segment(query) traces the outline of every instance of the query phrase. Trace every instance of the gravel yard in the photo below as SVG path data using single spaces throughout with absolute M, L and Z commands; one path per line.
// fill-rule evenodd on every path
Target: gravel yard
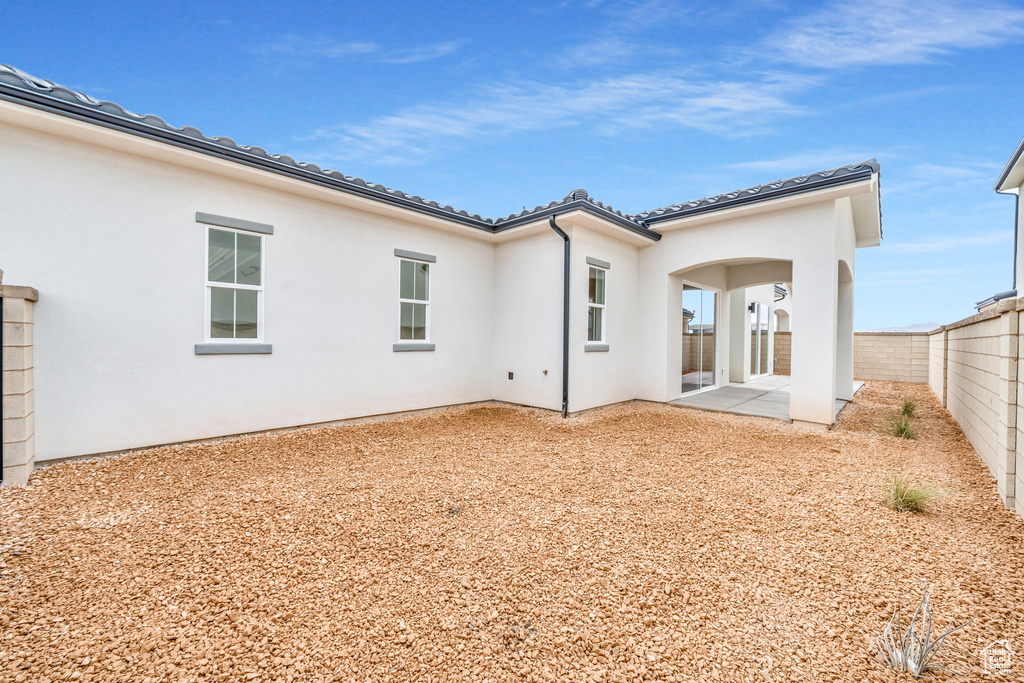
M 490 404 L 380 422 L 237 438 L 203 445 L 169 447 L 41 470 L 28 488 L 0 490 L 0 681 L 254 680 L 743 681 L 907 681 L 884 668 L 869 649 L 897 602 L 916 605 L 923 582 L 932 587 L 935 615 L 973 623 L 951 642 L 975 655 L 990 641 L 1004 637 L 1024 656 L 1024 521 L 1002 507 L 986 469 L 927 387 L 871 382 L 842 413 L 840 426 L 827 433 L 806 432 L 781 422 L 634 402 L 566 420 L 545 412 Z M 946 492 L 929 515 L 892 512 L 881 505 L 881 483 L 896 469 L 906 469 Z M 922 398 L 919 442 L 890 437 L 883 426 L 904 394 Z M 976 657 L 970 678 L 985 681 Z

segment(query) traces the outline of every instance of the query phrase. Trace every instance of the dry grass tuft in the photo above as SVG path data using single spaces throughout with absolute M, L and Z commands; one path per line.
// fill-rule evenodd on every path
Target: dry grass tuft
M 906 511 L 923 513 L 929 511 L 931 501 L 941 496 L 939 489 L 916 484 L 908 473 L 894 473 L 884 486 L 885 492 L 884 504 L 890 509 L 902 512 Z
M 908 415 L 901 413 L 892 417 L 889 428 L 890 433 L 894 436 L 901 438 L 916 440 L 918 437 L 913 421 Z
M 899 414 L 908 417 L 916 417 L 917 410 L 919 406 L 919 400 L 911 397 L 903 397 Z

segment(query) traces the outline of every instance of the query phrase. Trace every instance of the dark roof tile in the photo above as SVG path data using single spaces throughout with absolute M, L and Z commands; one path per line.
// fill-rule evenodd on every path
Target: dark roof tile
M 871 159 L 857 164 L 850 164 L 805 175 L 796 176 L 739 190 L 687 202 L 675 204 L 635 214 L 632 218 L 649 223 L 729 208 L 757 201 L 762 201 L 814 190 L 829 186 L 862 180 L 881 170 L 877 160 Z

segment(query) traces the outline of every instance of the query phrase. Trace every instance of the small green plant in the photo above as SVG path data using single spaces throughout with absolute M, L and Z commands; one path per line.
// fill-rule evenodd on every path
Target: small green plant
M 951 619 L 945 631 L 933 638 L 932 623 L 928 592 L 925 588 L 923 597 L 905 630 L 899 606 L 876 642 L 883 659 L 892 668 L 897 671 L 910 673 L 915 679 L 939 671 L 945 671 L 958 676 L 963 676 L 944 665 L 948 662 L 939 661 L 936 657 L 949 635 L 967 626 L 970 622 L 954 627 Z M 962 649 L 946 646 L 950 649 L 965 654 Z
M 909 439 L 917 439 L 918 435 L 913 423 L 912 418 L 905 414 L 896 414 L 890 421 L 889 428 L 892 435 L 897 437 Z
M 919 404 L 918 398 L 903 398 L 899 413 L 900 415 L 908 417 L 915 417 Z
M 908 473 L 897 472 L 892 475 L 885 485 L 885 497 L 884 504 L 889 508 L 896 511 L 925 512 L 929 510 L 931 501 L 941 495 L 940 491 L 934 488 L 920 485 L 914 482 Z

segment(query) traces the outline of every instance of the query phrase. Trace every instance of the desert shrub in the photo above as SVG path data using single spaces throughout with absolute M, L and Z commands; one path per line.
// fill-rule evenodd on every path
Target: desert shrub
M 899 413 L 900 415 L 908 417 L 915 417 L 918 406 L 919 408 L 919 403 L 918 399 L 904 397 L 902 401 Z
M 913 423 L 913 419 L 904 414 L 897 414 L 890 420 L 889 429 L 891 434 L 900 438 L 913 439 L 917 439 L 918 435 Z
M 965 627 L 967 623 L 954 627 L 951 620 L 945 630 L 933 636 L 933 624 L 928 591 L 925 590 L 921 601 L 905 630 L 902 621 L 902 616 L 898 606 L 882 633 L 876 640 L 881 656 L 888 665 L 897 671 L 910 673 L 915 679 L 940 671 L 961 675 L 946 666 L 947 662 L 940 661 L 937 656 L 945 644 L 945 639 L 951 634 Z M 951 650 L 963 653 L 960 649 L 947 646 Z
M 897 472 L 893 474 L 884 486 L 885 494 L 884 504 L 889 508 L 896 511 L 927 512 L 930 506 L 930 502 L 941 495 L 941 492 L 934 488 L 917 484 L 908 473 Z

